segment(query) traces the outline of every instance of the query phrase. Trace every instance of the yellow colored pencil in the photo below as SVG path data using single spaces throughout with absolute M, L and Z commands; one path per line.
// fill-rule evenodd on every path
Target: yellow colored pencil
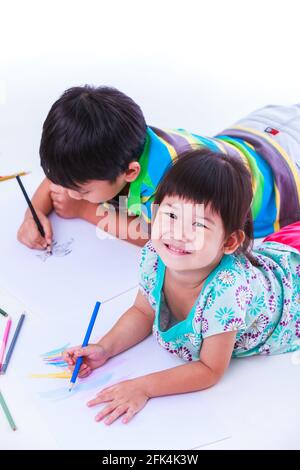
M 24 172 L 17 173 L 10 175 L 4 176 L 0 176 L 0 182 L 6 181 L 17 177 L 18 176 L 24 176 L 29 174 L 29 172 L 22 171 Z
M 30 374 L 29 377 L 32 378 L 45 378 L 64 379 L 70 379 L 72 375 L 71 372 L 65 371 L 63 372 L 57 373 L 39 374 Z

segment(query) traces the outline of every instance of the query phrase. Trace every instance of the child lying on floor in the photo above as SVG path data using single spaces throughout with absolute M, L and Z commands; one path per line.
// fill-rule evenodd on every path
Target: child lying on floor
M 133 306 L 127 310 L 111 330 L 96 344 L 91 344 L 84 348 L 72 347 L 63 354 L 72 370 L 78 356 L 84 356 L 79 377 L 85 377 L 112 357 L 134 346 L 153 332 L 160 346 L 186 362 L 176 367 L 122 382 L 102 390 L 88 405 L 107 404 L 96 416 L 97 421 L 104 419 L 108 425 L 121 416 L 125 424 L 145 406 L 148 400 L 155 397 L 196 391 L 208 388 L 218 382 L 228 367 L 231 357 L 241 357 L 259 354 L 275 354 L 294 351 L 300 347 L 300 222 L 286 227 L 266 240 L 256 249 L 252 249 L 253 231 L 251 208 L 253 197 L 250 174 L 240 159 L 203 149 L 194 149 L 182 156 L 168 172 L 159 187 L 155 197 L 154 220 L 151 239 L 141 251 L 140 274 L 140 288 Z

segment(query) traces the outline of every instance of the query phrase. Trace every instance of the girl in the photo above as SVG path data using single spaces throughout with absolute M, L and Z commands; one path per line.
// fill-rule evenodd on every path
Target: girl
M 85 348 L 77 347 L 67 350 L 63 356 L 72 370 L 78 356 L 84 357 L 79 377 L 86 377 L 110 358 L 140 342 L 153 331 L 158 343 L 170 353 L 182 358 L 185 364 L 166 370 L 122 382 L 101 391 L 87 406 L 108 403 L 96 416 L 97 421 L 104 419 L 108 425 L 121 416 L 125 424 L 143 408 L 150 398 L 205 389 L 217 383 L 224 373 L 232 357 L 240 357 L 258 354 L 275 354 L 294 351 L 300 347 L 300 222 L 286 227 L 266 240 L 256 249 L 252 249 L 253 231 L 251 208 L 253 194 L 251 178 L 242 160 L 202 149 L 195 149 L 182 156 L 166 175 L 156 194 L 155 217 L 151 239 L 142 250 L 140 268 L 140 289 L 133 305 L 100 341 Z

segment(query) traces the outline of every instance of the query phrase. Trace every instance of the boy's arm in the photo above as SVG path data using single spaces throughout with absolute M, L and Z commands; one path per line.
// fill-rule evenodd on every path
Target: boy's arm
M 32 204 L 36 211 L 41 212 L 46 216 L 52 211 L 53 207 L 50 192 L 50 186 L 51 182 L 46 178 L 45 178 L 35 192 L 32 198 Z M 25 218 L 32 217 L 31 212 L 28 207 L 25 213 Z
M 199 361 L 196 361 L 159 372 L 151 374 L 135 379 L 141 386 L 149 398 L 154 397 L 184 393 L 202 390 L 210 387 L 218 382 L 224 373 L 228 366 L 231 358 L 236 336 L 236 331 L 228 332 L 212 336 L 204 340 L 202 347 Z
M 128 349 L 137 344 L 151 334 L 155 315 L 153 310 L 145 296 L 139 291 L 135 300 L 134 305 L 127 310 L 113 327 L 98 343 L 98 344 L 102 346 L 109 357 L 112 357 Z

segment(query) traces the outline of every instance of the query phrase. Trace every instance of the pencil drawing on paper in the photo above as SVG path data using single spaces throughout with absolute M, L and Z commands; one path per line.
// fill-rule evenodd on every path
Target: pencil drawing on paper
M 69 388 L 64 385 L 57 388 L 52 388 L 38 392 L 38 394 L 41 398 L 46 399 L 53 403 L 67 399 L 79 393 L 81 394 L 92 391 L 100 387 L 114 384 L 124 380 L 127 380 L 130 375 L 127 370 L 125 375 L 120 374 L 119 378 L 117 373 L 122 365 L 127 362 L 127 359 L 119 357 L 113 360 L 113 370 L 107 369 L 105 366 L 98 370 L 94 370 L 88 379 L 79 379 L 79 386 L 74 388 L 71 395 L 69 391 Z M 35 379 L 64 379 L 69 381 L 71 378 L 71 372 L 68 368 L 68 364 L 63 360 L 63 352 L 69 347 L 69 343 L 57 349 L 52 350 L 45 353 L 40 356 L 45 366 L 50 366 L 51 372 L 30 374 L 28 378 Z
M 62 257 L 66 256 L 72 252 L 72 246 L 74 242 L 74 241 L 73 237 L 67 241 L 63 243 L 59 243 L 56 241 L 53 242 L 52 247 L 51 246 L 52 253 L 47 253 L 49 252 L 45 251 L 36 255 L 39 258 L 44 262 L 49 258 L 53 256 L 58 257 Z

